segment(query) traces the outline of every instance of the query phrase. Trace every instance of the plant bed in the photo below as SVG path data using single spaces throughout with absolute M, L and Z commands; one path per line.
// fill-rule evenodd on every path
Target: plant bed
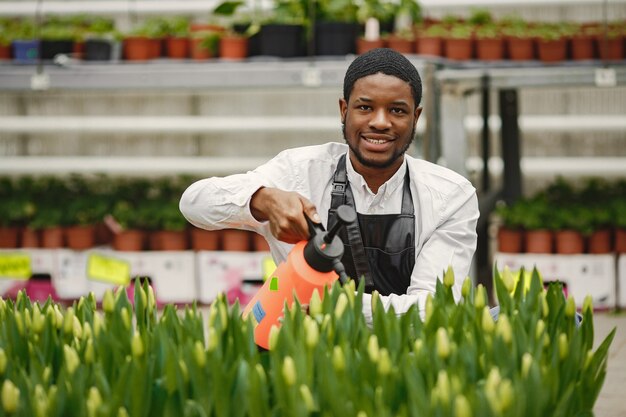
M 362 285 L 356 293 L 353 284 L 342 289 L 337 285 L 311 300 L 307 316 L 298 302 L 285 312 L 281 329 L 271 333 L 271 351 L 259 351 L 253 341 L 253 319 L 242 319 L 238 302 L 230 307 L 222 295 L 210 308 L 207 324 L 196 306 L 186 307 L 183 312 L 168 304 L 158 318 L 154 293 L 147 283 L 134 286 L 134 306 L 121 286 L 117 293 L 106 292 L 99 312 L 93 294 L 65 309 L 50 301 L 34 304 L 21 291 L 14 300 L 0 300 L 0 361 L 2 380 L 2 413 L 12 415 L 117 416 L 212 415 L 216 416 L 327 415 L 461 416 L 540 415 L 590 415 L 606 374 L 608 351 L 616 329 L 593 351 L 593 309 L 589 298 L 585 300 L 581 326 L 575 324 L 576 307 L 572 298 L 565 299 L 560 285 L 554 284 L 544 291 L 538 273 L 534 271 L 529 285 L 515 285 L 511 273 L 495 274 L 495 286 L 500 304 L 500 316 L 494 323 L 483 286 L 473 288 L 469 279 L 464 283 L 460 302 L 455 302 L 451 287 L 455 280 L 450 272 L 437 285 L 435 296 L 428 296 L 423 319 L 415 307 L 398 317 L 392 309 L 385 311 L 376 294 L 372 297 L 373 327 L 366 326 L 362 311 Z

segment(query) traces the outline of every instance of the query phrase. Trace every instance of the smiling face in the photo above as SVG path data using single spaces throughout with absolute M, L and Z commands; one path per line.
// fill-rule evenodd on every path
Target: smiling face
M 422 108 L 416 107 L 410 84 L 396 77 L 380 73 L 376 73 L 359 79 L 355 82 L 348 101 L 340 98 L 340 108 L 344 133 L 344 138 L 349 146 L 351 161 L 356 171 L 363 175 L 372 190 L 376 189 L 396 172 L 403 162 L 404 154 L 413 140 L 416 124 Z M 370 180 L 375 183 L 370 185 Z

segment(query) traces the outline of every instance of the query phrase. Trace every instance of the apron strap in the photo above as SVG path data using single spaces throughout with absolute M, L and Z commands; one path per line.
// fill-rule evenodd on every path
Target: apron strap
M 359 227 L 359 222 L 355 221 L 346 225 L 346 229 L 349 245 L 351 246 L 352 256 L 357 276 L 355 281 L 360 282 L 362 276 L 365 281 L 365 288 L 374 288 L 374 283 L 370 271 Z M 347 180 L 346 165 L 346 156 L 344 153 L 339 160 L 337 168 L 333 179 L 331 197 L 331 208 L 335 210 L 342 204 L 347 204 L 357 210 L 352 193 Z

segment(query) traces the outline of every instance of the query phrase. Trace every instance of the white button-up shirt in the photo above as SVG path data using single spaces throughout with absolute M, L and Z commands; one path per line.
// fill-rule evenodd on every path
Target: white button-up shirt
M 379 297 L 387 310 L 391 305 L 397 314 L 403 314 L 415 303 L 423 314 L 427 295 L 435 291 L 437 278 L 442 279 L 444 271 L 451 265 L 455 273 L 454 296 L 458 301 L 462 284 L 469 271 L 476 244 L 476 226 L 479 214 L 475 189 L 468 180 L 447 168 L 405 155 L 404 163 L 393 176 L 374 193 L 368 187 L 363 177 L 354 170 L 349 158 L 345 158 L 347 174 L 354 198 L 357 212 L 371 214 L 397 214 L 401 212 L 404 178 L 408 164 L 412 197 L 415 213 L 415 263 L 407 293 Z M 332 179 L 340 156 L 348 152 L 347 144 L 333 143 L 285 150 L 267 163 L 248 173 L 200 180 L 190 186 L 184 193 L 180 202 L 181 211 L 188 221 L 198 227 L 211 230 L 230 228 L 250 230 L 263 235 L 269 243 L 272 255 L 277 264 L 285 260 L 293 245 L 279 241 L 271 235 L 268 222 L 259 222 L 252 216 L 249 205 L 252 196 L 260 187 L 271 187 L 297 192 L 311 201 L 317 208 L 323 224 L 327 225 L 331 196 Z M 366 294 L 362 304 L 367 323 L 371 323 L 371 307 L 370 296 Z

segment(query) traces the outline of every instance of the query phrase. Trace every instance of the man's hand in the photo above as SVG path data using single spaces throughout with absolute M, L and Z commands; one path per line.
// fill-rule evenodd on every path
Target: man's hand
M 252 215 L 259 221 L 265 221 L 269 220 L 271 233 L 276 238 L 287 243 L 295 243 L 309 238 L 309 232 L 308 225 L 304 216 L 305 212 L 313 222 L 319 223 L 320 219 L 315 206 L 306 198 L 295 192 L 289 192 L 274 188 L 268 188 L 264 187 L 255 192 L 251 199 L 250 206 Z

